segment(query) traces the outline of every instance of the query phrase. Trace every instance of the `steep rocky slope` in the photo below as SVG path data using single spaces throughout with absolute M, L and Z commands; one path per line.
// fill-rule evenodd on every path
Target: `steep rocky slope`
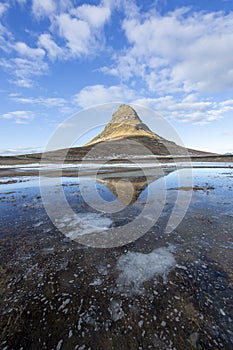
M 110 121 L 102 132 L 89 142 L 85 145 L 88 146 L 100 142 L 111 141 L 124 138 L 133 137 L 147 137 L 154 140 L 162 140 L 163 138 L 157 135 L 150 130 L 147 125 L 142 122 L 137 113 L 133 108 L 123 103 L 113 115 Z

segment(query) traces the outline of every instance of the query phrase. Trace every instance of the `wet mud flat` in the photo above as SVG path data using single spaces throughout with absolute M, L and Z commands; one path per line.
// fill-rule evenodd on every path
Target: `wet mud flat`
M 139 239 L 121 247 L 106 249 L 86 247 L 64 235 L 53 225 L 44 209 L 38 184 L 33 178 L 19 184 L 9 183 L 1 186 L 0 201 L 1 223 L 0 240 L 0 301 L 1 349 L 178 349 L 232 349 L 233 345 L 233 253 L 233 208 L 232 204 L 233 184 L 233 169 L 195 169 L 193 182 L 194 188 L 191 204 L 183 220 L 177 228 L 170 233 L 164 233 L 164 229 L 178 193 L 192 191 L 189 187 L 179 187 L 174 173 L 167 175 L 167 192 L 166 203 L 158 221 Z M 79 189 L 79 185 L 74 178 L 66 178 L 62 187 L 73 210 L 82 214 L 83 221 L 99 223 L 100 227 L 115 227 L 123 225 L 132 220 L 139 214 L 147 199 L 148 188 L 153 187 L 157 180 L 146 187 L 141 178 L 135 187 L 137 194 L 134 202 L 127 206 L 120 212 L 109 214 L 99 213 L 85 203 Z M 107 182 L 98 183 L 99 192 L 109 201 L 115 199 L 112 178 L 110 187 Z M 75 224 L 64 218 L 64 222 L 70 231 L 75 230 Z M 80 234 L 88 228 L 77 223 Z M 56 195 L 57 187 L 49 189 Z M 139 195 L 138 183 L 143 185 Z

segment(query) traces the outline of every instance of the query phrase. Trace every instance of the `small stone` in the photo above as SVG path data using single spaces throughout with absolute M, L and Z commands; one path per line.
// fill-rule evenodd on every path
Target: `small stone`
M 193 349 L 197 349 L 198 342 L 199 340 L 199 333 L 195 332 L 193 333 L 189 336 L 188 341 L 191 345 Z

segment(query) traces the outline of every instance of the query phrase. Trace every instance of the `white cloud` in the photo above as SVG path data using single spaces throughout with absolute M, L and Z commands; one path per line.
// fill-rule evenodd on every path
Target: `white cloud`
M 32 12 L 35 18 L 39 20 L 39 19 L 43 19 L 45 17 L 49 17 L 50 19 L 56 14 L 69 10 L 73 5 L 71 0 L 32 0 Z M 28 0 L 18 0 L 16 1 L 24 3 Z
M 28 124 L 34 117 L 34 113 L 30 111 L 13 111 L 8 113 L 2 114 L 2 118 L 6 119 L 10 119 L 14 121 L 15 123 L 20 124 Z
M 47 72 L 48 66 L 44 59 L 45 54 L 45 50 L 37 47 L 33 48 L 29 46 L 24 42 L 19 41 L 15 41 L 15 39 L 11 33 L 4 26 L 0 24 L 0 46 L 6 53 L 9 57 L 5 56 L 5 58 L 0 58 L 0 66 L 4 69 L 9 73 L 11 77 L 10 81 L 19 86 L 28 88 L 32 86 L 33 82 L 32 81 L 32 76 L 38 76 Z M 8 5 L 3 7 L 3 4 L 0 4 L 0 12 L 6 11 Z
M 27 88 L 31 88 L 33 86 L 33 82 L 32 80 L 27 78 L 28 79 L 14 79 L 10 80 L 10 82 L 18 86 L 18 87 Z
M 52 0 L 33 0 L 32 3 L 32 10 L 33 14 L 36 18 L 45 17 L 50 15 L 55 12 L 56 9 L 56 5 L 54 1 Z
M 92 86 L 88 86 L 83 89 L 77 94 L 73 98 L 73 102 L 79 106 L 85 108 L 96 105 L 101 104 L 115 102 L 127 102 L 135 98 L 135 92 L 127 87 L 125 86 L 114 86 L 106 87 L 102 85 L 94 85 Z
M 207 92 L 232 88 L 233 84 L 233 13 L 225 14 L 221 12 L 209 13 L 198 12 L 198 13 L 189 12 L 189 9 L 180 9 L 162 16 L 154 12 L 138 15 L 125 19 L 122 26 L 129 44 L 128 49 L 121 53 L 114 56 L 115 64 L 110 67 L 104 67 L 104 71 L 120 77 L 125 80 L 137 77 L 142 79 L 148 86 L 151 91 L 157 91 L 163 93 L 178 91 L 184 91 L 188 92 L 192 91 Z
M 45 54 L 45 49 L 51 61 L 57 59 L 55 58 L 64 59 L 78 57 L 94 53 L 103 46 L 104 39 L 102 30 L 105 23 L 109 20 L 111 13 L 110 7 L 101 3 L 97 6 L 85 4 L 72 9 L 70 1 L 62 0 L 55 2 L 51 0 L 42 1 L 34 0 L 32 4 L 32 11 L 37 18 L 45 16 L 50 17 L 51 25 L 50 29 L 53 34 L 49 33 L 40 34 L 38 41 L 38 47 L 34 48 L 29 47 L 25 42 L 17 42 L 11 46 L 21 55 L 31 57 L 43 58 Z M 64 41 L 62 46 L 57 45 L 54 38 L 57 29 L 59 35 Z
M 213 100 L 206 100 L 195 94 L 189 94 L 179 98 L 172 95 L 168 95 L 161 97 L 144 97 L 144 91 L 138 91 L 130 89 L 125 85 L 118 85 L 107 87 L 100 85 L 94 85 L 92 86 L 88 86 L 83 89 L 73 97 L 73 103 L 83 108 L 105 103 L 118 102 L 131 103 L 141 105 L 150 108 L 164 116 L 163 117 L 181 122 L 190 122 L 194 124 L 205 124 L 223 118 L 228 112 L 233 111 L 233 100 L 228 100 L 217 102 Z
M 111 12 L 109 7 L 100 5 L 101 6 L 97 6 L 86 4 L 85 4 L 81 6 L 72 11 L 71 13 L 76 15 L 80 19 L 85 21 L 91 26 L 98 28 L 102 27 L 105 23 L 110 18 Z
M 25 104 L 37 104 L 45 106 L 50 108 L 57 107 L 64 107 L 66 104 L 67 103 L 65 99 L 63 98 L 52 98 L 48 97 L 46 98 L 40 97 L 34 98 L 36 97 L 26 97 L 10 96 L 13 101 Z
M 12 35 L 8 29 L 0 22 L 0 47 L 3 51 L 8 52 L 9 50 L 8 46 L 11 39 L 12 39 Z M 1 20 L 6 11 L 9 9 L 9 4 L 5 3 L 0 3 L 0 20 Z
M 5 3 L 0 3 L 0 17 L 6 12 L 9 6 L 9 4 Z
M 44 57 L 45 53 L 45 52 L 43 49 L 39 48 L 33 48 L 29 47 L 26 43 L 22 42 L 18 42 L 14 44 L 14 48 L 21 56 L 25 56 L 34 59 L 41 59 Z
M 11 76 L 12 76 L 16 77 L 12 79 L 12 82 L 17 85 L 21 87 L 30 87 L 34 84 L 33 83 L 31 79 L 32 76 L 39 76 L 47 72 L 48 68 L 48 66 L 46 62 L 37 59 L 23 58 L 15 57 L 17 58 L 12 58 L 8 60 L 6 59 L 1 59 L 0 62 L 0 66 L 1 66 L 6 70 L 10 72 Z
M 43 109 L 46 108 L 56 109 L 60 111 L 58 112 L 61 113 L 65 115 L 70 115 L 77 111 L 76 110 L 73 105 L 70 101 L 60 97 L 22 97 L 18 94 L 9 94 L 9 98 L 13 101 L 18 103 L 30 105 L 37 110 L 42 107 Z
M 164 97 L 156 98 L 140 98 L 134 101 L 135 104 L 146 106 L 158 112 L 167 118 L 176 120 L 182 122 L 191 122 L 195 124 L 205 124 L 223 118 L 227 112 L 233 110 L 233 105 L 232 107 L 231 101 L 223 101 L 218 103 L 212 100 L 201 100 L 197 95 L 191 94 L 181 99 L 175 99 L 174 96 L 168 95 Z
M 58 32 L 61 38 L 65 40 L 67 50 L 66 53 L 66 58 L 73 57 L 79 57 L 95 53 L 103 47 L 104 40 L 103 29 L 105 23 L 109 20 L 111 13 L 110 7 L 105 6 L 101 4 L 99 6 L 89 5 L 85 4 L 76 8 L 74 8 L 68 13 L 63 13 L 57 16 L 53 22 L 52 28 L 58 28 Z
M 56 59 L 64 60 L 77 58 L 94 54 L 98 54 L 100 50 L 104 47 L 104 37 L 103 28 L 105 24 L 109 19 L 111 14 L 110 5 L 107 0 L 100 2 L 98 6 L 85 4 L 75 8 L 70 0 L 60 0 L 55 2 L 54 0 L 32 0 L 32 11 L 34 16 L 38 19 L 45 17 L 49 17 L 51 24 L 49 28 L 50 33 L 42 33 L 38 35 L 37 46 L 32 47 L 25 41 L 16 41 L 12 34 L 0 23 L 0 47 L 8 53 L 10 57 L 0 59 L 0 66 L 12 75 L 9 81 L 21 87 L 29 88 L 33 86 L 35 77 L 47 73 L 49 66 L 48 57 L 52 62 Z M 8 5 L 0 4 L 0 15 L 6 11 Z M 21 6 L 25 1 L 20 1 Z M 59 39 L 59 45 L 55 42 Z M 61 38 L 56 38 L 58 34 Z
M 58 57 L 62 57 L 63 53 L 63 51 L 53 40 L 50 34 L 41 34 L 38 41 L 38 45 L 46 50 L 50 59 L 53 60 L 57 58 Z
M 88 54 L 90 47 L 90 42 L 92 38 L 91 32 L 88 24 L 84 21 L 76 18 L 72 18 L 69 14 L 63 14 L 57 17 L 57 22 L 59 29 L 60 36 L 64 38 L 69 49 L 72 55 L 79 56 L 83 54 Z
M 60 11 L 65 11 L 70 9 L 70 7 L 71 9 L 73 5 L 72 4 L 72 0 L 57 0 L 56 3 L 57 5 L 58 3 Z

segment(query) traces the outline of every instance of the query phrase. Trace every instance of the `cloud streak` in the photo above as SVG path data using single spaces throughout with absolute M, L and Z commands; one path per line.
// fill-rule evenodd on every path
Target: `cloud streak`
M 34 119 L 34 113 L 30 111 L 20 110 L 16 111 L 13 111 L 8 113 L 2 114 L 1 118 L 12 120 L 17 124 L 27 124 Z
M 52 107 L 63 107 L 66 105 L 67 101 L 63 98 L 59 98 L 45 97 L 47 98 L 39 97 L 26 97 L 12 96 L 11 99 L 17 102 L 25 104 L 37 104 L 45 106 L 49 108 Z

